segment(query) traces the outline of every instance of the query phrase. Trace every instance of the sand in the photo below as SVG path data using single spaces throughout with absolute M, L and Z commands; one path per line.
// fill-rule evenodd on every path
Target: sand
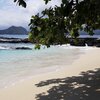
M 48 96 L 47 90 L 51 89 L 54 85 L 55 86 L 59 85 L 58 82 L 52 82 L 52 84 L 47 83 L 49 84 L 42 86 L 41 84 L 38 88 L 38 86 L 39 85 L 38 83 L 42 81 L 42 82 L 48 80 L 56 79 L 74 76 L 79 76 L 80 72 L 85 71 L 91 70 L 95 70 L 95 68 L 100 68 L 100 49 L 99 48 L 95 48 L 88 50 L 84 53 L 86 54 L 79 55 L 81 56 L 77 59 L 67 67 L 54 72 L 46 73 L 39 75 L 35 76 L 31 79 L 26 80 L 22 82 L 16 84 L 10 87 L 4 89 L 0 89 L 0 100 L 41 100 L 39 99 L 36 99 L 36 95 L 44 92 L 46 96 L 47 94 Z M 49 99 L 41 99 L 42 100 L 51 100 Z M 56 100 L 61 100 L 61 99 L 53 99 Z M 63 98 L 62 100 L 65 100 Z M 38 84 L 37 86 L 36 84 Z M 74 100 L 73 98 L 72 100 Z M 97 98 L 96 100 L 98 100 Z

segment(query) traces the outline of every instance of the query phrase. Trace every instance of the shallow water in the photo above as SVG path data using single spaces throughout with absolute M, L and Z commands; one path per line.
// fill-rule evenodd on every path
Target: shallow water
M 84 52 L 90 48 L 87 47 L 73 47 L 68 45 L 58 46 L 51 46 L 51 47 L 47 49 L 48 48 L 43 49 L 44 47 L 41 48 L 41 50 L 34 50 L 34 45 L 29 43 L 26 44 L 22 43 L 0 43 L 0 88 L 5 88 L 9 86 L 13 85 L 17 82 L 30 78 L 41 73 L 46 73 L 55 71 L 59 70 L 64 67 L 68 67 L 67 65 L 71 64 L 74 60 L 78 58 L 80 54 L 84 53 Z M 11 38 L 11 37 L 16 38 L 25 38 L 29 36 L 25 35 L 3 35 L 3 36 Z M 16 47 L 28 47 L 33 49 L 31 50 L 17 50 L 11 49 Z
M 8 86 L 17 82 L 31 77 L 35 75 L 37 75 L 41 73 L 45 73 L 55 71 L 61 69 L 59 68 L 67 67 L 67 65 L 71 63 L 76 59 L 78 58 L 79 54 L 84 53 L 82 52 L 86 49 L 77 48 L 68 46 L 52 46 L 49 48 L 44 48 L 46 49 L 41 48 L 41 50 L 18 50 L 4 49 L 0 49 L 0 88 L 3 88 Z M 35 47 L 31 44 L 0 44 L 1 48 L 3 46 L 7 48 L 7 47 L 20 46 L 27 46 L 32 48 Z

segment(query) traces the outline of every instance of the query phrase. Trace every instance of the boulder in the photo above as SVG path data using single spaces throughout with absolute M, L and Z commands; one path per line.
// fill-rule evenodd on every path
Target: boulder
M 96 40 L 98 38 L 86 38 L 85 40 L 87 45 L 90 46 L 95 46 Z
M 70 41 L 70 45 L 75 46 L 85 46 L 85 40 L 84 39 L 80 39 L 76 40 L 75 39 L 71 39 Z
M 19 50 L 32 50 L 32 48 L 26 47 L 17 47 L 14 49 Z
M 97 39 L 96 42 L 95 46 L 98 47 L 100 47 L 100 39 Z

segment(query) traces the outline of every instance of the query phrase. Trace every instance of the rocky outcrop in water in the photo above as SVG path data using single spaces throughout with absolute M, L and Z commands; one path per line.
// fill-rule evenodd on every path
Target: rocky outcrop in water
M 88 46 L 95 46 L 96 44 L 96 42 L 97 38 L 86 38 L 85 41 Z
M 69 44 L 73 46 L 85 46 L 85 40 L 83 39 L 74 40 L 76 39 L 70 39 L 70 40 Z
M 96 38 L 79 38 L 76 40 L 73 38 L 68 38 L 68 43 L 73 46 L 87 46 L 85 45 L 89 46 L 93 46 L 100 47 L 100 39 Z
M 72 45 L 72 46 L 86 46 L 87 43 L 87 46 L 96 46 L 96 47 L 100 47 L 100 39 L 97 38 L 78 38 L 76 42 L 74 38 L 68 38 L 68 42 L 70 45 Z M 19 38 L 4 38 L 4 37 L 0 37 L 0 43 L 30 43 L 30 41 L 28 41 L 28 38 L 25 39 L 19 39 Z M 21 49 L 21 48 L 17 48 L 17 49 Z M 25 49 L 25 48 L 22 48 L 22 49 Z M 26 49 L 27 49 L 27 48 Z
M 26 47 L 17 47 L 13 49 L 20 50 L 32 50 L 32 48 Z
M 27 38 L 25 39 L 13 38 L 8 38 L 0 37 L 0 43 L 30 43 Z
M 0 50 L 9 50 L 7 49 L 12 50 L 32 50 L 32 48 L 28 47 L 14 47 L 4 46 L 0 46 Z
M 100 39 L 97 39 L 96 42 L 96 47 L 100 47 Z

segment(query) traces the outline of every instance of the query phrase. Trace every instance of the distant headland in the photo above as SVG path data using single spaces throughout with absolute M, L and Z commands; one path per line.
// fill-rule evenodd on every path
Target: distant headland
M 16 27 L 18 26 L 12 26 L 8 28 L 3 30 L 0 30 L 0 34 L 1 34 L 4 35 L 2 34 L 13 35 L 21 35 L 28 34 L 28 32 L 24 27 L 20 26 Z

